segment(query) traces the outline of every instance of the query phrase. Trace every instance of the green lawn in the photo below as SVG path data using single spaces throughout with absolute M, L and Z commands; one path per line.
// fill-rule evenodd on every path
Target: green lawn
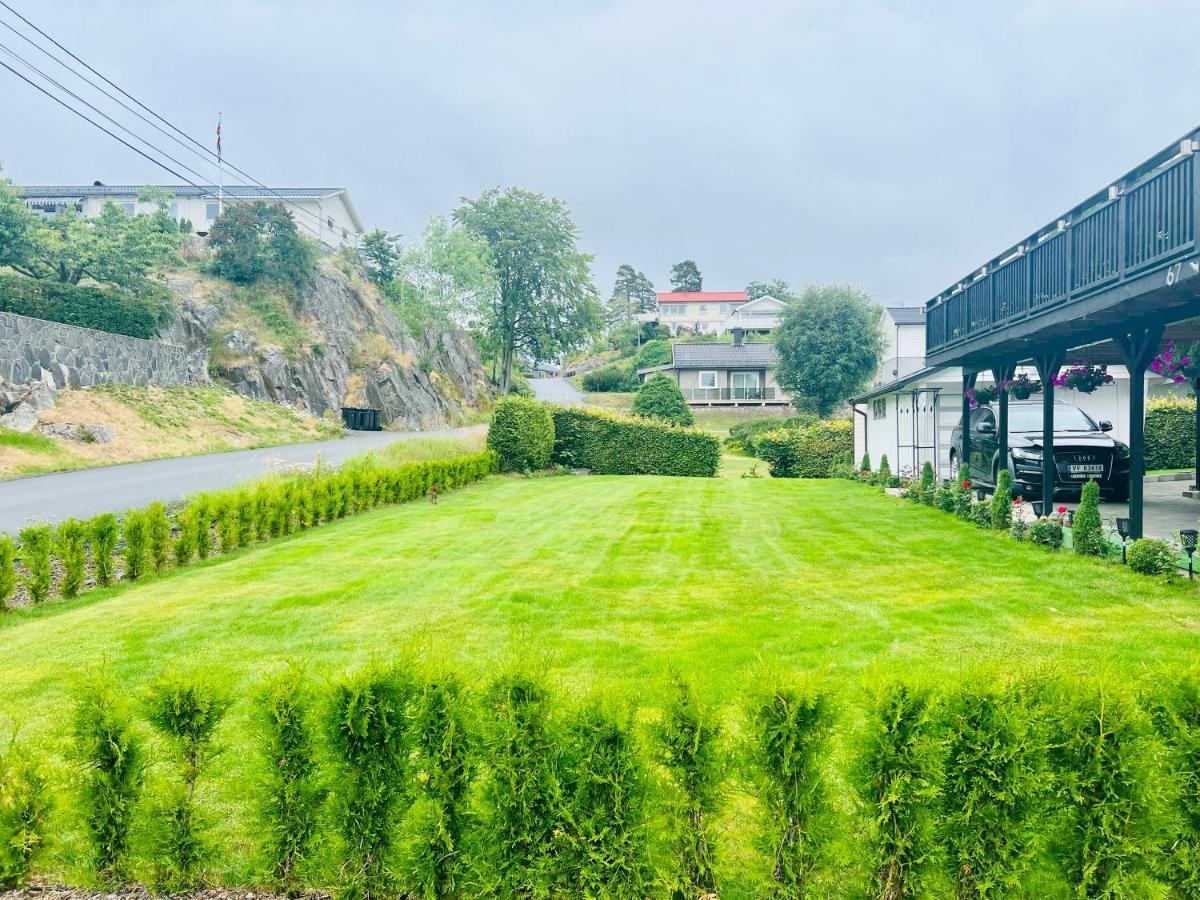
M 298 657 L 323 679 L 369 660 L 421 653 L 485 676 L 520 659 L 537 663 L 566 691 L 599 691 L 649 707 L 657 703 L 672 668 L 687 674 L 703 694 L 716 702 L 738 703 L 749 677 L 766 666 L 820 671 L 834 687 L 855 690 L 865 669 L 881 665 L 909 673 L 960 673 L 988 663 L 1139 677 L 1158 664 L 1192 662 L 1200 642 L 1200 606 L 1189 584 L 1169 586 L 1108 564 L 1055 555 L 847 482 L 728 478 L 707 480 L 642 477 L 497 478 L 444 496 L 438 505 L 422 502 L 379 510 L 218 559 L 135 587 L 109 589 L 0 619 L 0 739 L 10 723 L 19 723 L 22 739 L 61 752 L 71 693 L 85 674 L 105 666 L 133 695 L 163 667 L 209 672 L 237 699 L 225 739 L 238 743 L 251 708 L 245 698 L 268 665 Z M 252 753 L 223 756 L 216 794 L 230 809 L 244 803 L 257 761 Z M 229 877 L 248 869 L 252 836 L 241 833 L 223 862 Z

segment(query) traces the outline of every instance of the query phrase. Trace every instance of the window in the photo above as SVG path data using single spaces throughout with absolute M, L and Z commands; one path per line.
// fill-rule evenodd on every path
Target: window
M 697 383 L 699 388 L 717 388 L 717 377 L 718 373 L 715 371 L 700 371 L 698 374 L 698 379 Z
M 123 202 L 121 205 L 124 210 L 126 214 L 131 216 L 136 213 L 136 202 Z
M 169 204 L 169 213 L 170 217 L 177 220 L 179 217 L 178 203 L 174 202 Z
M 210 222 L 218 218 L 220 210 L 220 204 L 217 202 L 210 202 L 206 204 L 206 217 Z
M 759 371 L 746 371 L 744 372 L 730 372 L 730 385 L 733 399 L 756 399 L 761 397 Z
M 707 313 L 707 304 L 699 304 L 698 309 L 698 314 L 703 314 Z
M 873 419 L 887 419 L 888 402 L 886 398 L 879 398 L 873 401 L 872 408 Z
M 326 219 L 327 227 L 332 231 L 335 227 L 333 218 L 331 216 Z

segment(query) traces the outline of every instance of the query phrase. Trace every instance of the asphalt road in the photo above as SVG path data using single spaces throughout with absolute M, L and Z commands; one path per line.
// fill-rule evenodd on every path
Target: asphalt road
M 318 457 L 329 463 L 340 463 L 355 455 L 396 442 L 421 437 L 446 437 L 462 435 L 487 428 L 482 425 L 443 430 L 412 432 L 350 432 L 346 437 L 318 442 L 151 461 L 0 481 L 0 532 L 13 533 L 33 521 L 55 522 L 68 517 L 88 518 L 101 513 L 142 506 L 157 500 L 170 503 L 200 491 L 227 487 L 288 467 L 313 465 Z
M 575 387 L 573 383 L 563 378 L 531 378 L 528 383 L 538 399 L 562 405 L 579 405 L 585 402 L 585 395 Z

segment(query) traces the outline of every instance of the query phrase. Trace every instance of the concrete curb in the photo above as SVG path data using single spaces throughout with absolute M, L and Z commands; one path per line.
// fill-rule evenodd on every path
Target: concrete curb
M 1184 481 L 1194 481 L 1194 472 L 1179 472 L 1177 473 L 1168 473 L 1144 476 L 1144 483 Z

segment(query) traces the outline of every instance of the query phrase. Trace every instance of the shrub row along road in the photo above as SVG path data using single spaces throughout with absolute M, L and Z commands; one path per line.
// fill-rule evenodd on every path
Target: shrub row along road
M 0 481 L 0 531 L 13 534 L 33 520 L 55 522 L 68 517 L 88 518 L 104 512 L 144 506 L 153 501 L 174 502 L 196 492 L 227 487 L 288 467 L 313 465 L 318 458 L 335 465 L 362 453 L 399 441 L 425 437 L 456 437 L 486 429 L 484 425 L 429 431 L 403 432 L 350 432 L 346 437 L 332 440 L 152 461 Z

